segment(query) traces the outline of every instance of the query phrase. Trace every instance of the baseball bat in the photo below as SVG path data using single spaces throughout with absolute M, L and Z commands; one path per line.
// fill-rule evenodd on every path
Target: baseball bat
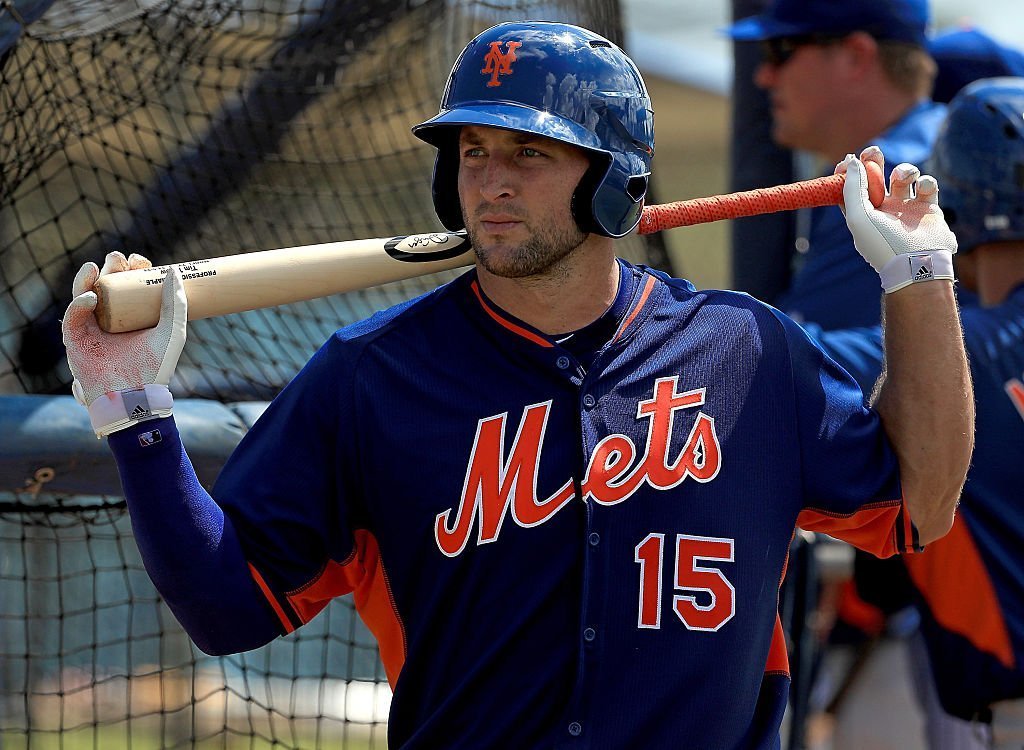
M 188 303 L 188 320 L 193 320 L 292 303 L 365 288 L 469 265 L 472 261 L 471 247 L 465 232 L 437 233 L 336 242 L 254 252 L 175 264 L 182 274 Z M 842 200 L 843 175 L 835 175 L 773 187 L 644 207 L 637 231 L 643 234 L 696 224 L 780 211 L 836 204 Z M 116 333 L 152 327 L 159 321 L 160 289 L 170 265 L 100 276 L 95 286 L 98 302 L 95 314 L 101 329 Z M 881 170 L 869 163 L 869 195 L 876 208 L 885 195 Z

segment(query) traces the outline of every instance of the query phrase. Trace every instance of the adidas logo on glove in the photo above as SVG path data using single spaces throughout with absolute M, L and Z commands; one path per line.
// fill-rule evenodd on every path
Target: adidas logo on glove
M 914 282 L 928 280 L 934 278 L 934 274 L 930 255 L 910 255 L 912 278 Z

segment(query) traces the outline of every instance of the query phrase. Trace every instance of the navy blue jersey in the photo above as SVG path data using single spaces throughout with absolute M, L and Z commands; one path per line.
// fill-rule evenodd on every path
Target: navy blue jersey
M 789 286 L 773 303 L 799 322 L 812 322 L 827 330 L 877 325 L 880 321 L 881 289 L 877 272 L 866 263 L 857 251 L 843 215 L 837 205 L 811 209 L 807 236 L 808 246 L 806 254 L 797 258 L 798 266 Z M 912 109 L 897 123 L 867 145 L 878 145 L 885 155 L 886 184 L 893 167 L 903 162 L 921 165 L 929 155 L 940 125 L 945 115 L 945 106 L 929 102 L 922 102 Z
M 940 698 L 948 712 L 968 719 L 994 701 L 1024 697 L 1024 443 L 1024 287 L 1020 287 L 1000 307 L 965 307 L 961 313 L 977 403 L 975 451 L 956 520 L 950 534 L 931 544 L 919 561 L 908 562 L 909 571 L 925 602 L 923 629 L 930 650 Z
M 901 500 L 896 460 L 876 413 L 865 408 L 860 390 L 789 318 L 743 294 L 695 290 L 687 283 L 623 263 L 619 297 L 608 315 L 586 331 L 596 344 L 581 351 L 575 336 L 562 343 L 507 315 L 484 295 L 472 271 L 440 289 L 337 332 L 267 409 L 222 471 L 213 495 L 233 522 L 255 579 L 288 632 L 314 617 L 334 597 L 351 592 L 361 616 L 376 636 L 393 693 L 388 742 L 393 748 L 603 747 L 775 748 L 788 690 L 788 666 L 776 607 L 794 527 L 824 531 L 885 556 L 912 548 L 915 534 Z
M 971 467 L 952 530 L 920 554 L 905 558 L 911 579 L 921 598 L 922 630 L 931 654 L 932 669 L 943 707 L 953 715 L 973 719 L 994 701 L 1024 697 L 1024 504 L 1020 499 L 1024 482 L 1024 287 L 1020 287 L 1000 307 L 982 308 L 970 294 L 959 293 L 962 321 L 976 400 L 976 442 Z M 873 382 L 881 368 L 881 332 L 877 329 L 817 333 L 825 350 L 862 382 Z

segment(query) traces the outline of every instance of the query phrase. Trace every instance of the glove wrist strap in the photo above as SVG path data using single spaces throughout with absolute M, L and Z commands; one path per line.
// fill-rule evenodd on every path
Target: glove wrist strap
M 143 388 L 107 393 L 95 399 L 89 407 L 89 413 L 92 426 L 98 438 L 104 437 L 114 432 L 131 426 L 139 422 L 168 416 L 172 413 L 173 398 L 167 386 L 159 384 L 147 384 Z
M 882 287 L 887 294 L 915 283 L 936 280 L 955 280 L 952 253 L 947 250 L 933 250 L 900 254 L 889 260 L 879 273 Z

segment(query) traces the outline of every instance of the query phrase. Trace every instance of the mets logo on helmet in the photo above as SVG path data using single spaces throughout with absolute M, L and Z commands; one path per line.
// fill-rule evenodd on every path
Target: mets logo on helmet
M 512 74 L 511 66 L 516 59 L 515 50 L 522 46 L 522 42 L 511 41 L 505 42 L 505 51 L 501 52 L 501 41 L 490 42 L 490 49 L 484 59 L 486 64 L 480 73 L 491 75 L 491 80 L 487 82 L 487 87 L 496 87 L 501 85 L 499 75 Z

